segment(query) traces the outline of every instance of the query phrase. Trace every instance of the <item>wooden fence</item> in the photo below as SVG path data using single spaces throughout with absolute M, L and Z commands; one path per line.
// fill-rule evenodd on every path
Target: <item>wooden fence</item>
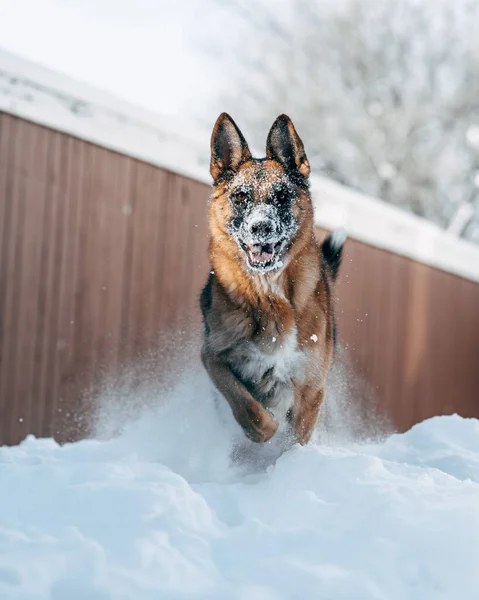
M 208 272 L 206 209 L 209 186 L 0 111 L 0 444 L 15 444 L 29 434 L 73 440 L 88 433 L 88 427 L 78 418 L 89 412 L 84 392 L 93 388 L 97 380 L 156 348 L 163 333 L 195 329 L 199 322 L 198 294 Z M 338 316 L 341 341 L 357 374 L 373 388 L 379 409 L 400 431 L 429 416 L 454 412 L 479 418 L 479 318 L 479 284 L 353 240 L 348 240 L 338 291 Z

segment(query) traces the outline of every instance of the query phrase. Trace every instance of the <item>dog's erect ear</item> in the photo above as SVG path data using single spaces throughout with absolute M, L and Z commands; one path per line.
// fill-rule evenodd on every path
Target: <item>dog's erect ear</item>
M 266 152 L 267 158 L 273 159 L 279 161 L 287 169 L 295 169 L 306 178 L 310 175 L 310 166 L 306 156 L 302 140 L 299 137 L 291 120 L 288 116 L 283 114 L 278 117 L 273 124 L 268 135 L 266 147 Z
M 242 162 L 251 158 L 251 154 L 247 144 L 241 132 L 231 117 L 226 113 L 222 113 L 218 118 L 213 129 L 211 140 L 211 152 L 210 173 L 216 183 L 221 177 L 234 172 Z

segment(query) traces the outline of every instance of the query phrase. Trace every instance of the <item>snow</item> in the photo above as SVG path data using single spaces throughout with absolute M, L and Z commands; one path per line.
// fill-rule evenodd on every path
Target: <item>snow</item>
M 97 428 L 97 438 L 59 447 L 53 440 L 29 438 L 16 447 L 0 447 L 0 598 L 7 600 L 105 600 L 194 598 L 251 600 L 305 599 L 358 600 L 388 599 L 476 599 L 479 590 L 479 421 L 455 416 L 439 417 L 423 422 L 404 434 L 362 443 L 344 436 L 320 436 L 308 447 L 295 447 L 275 460 L 271 448 L 244 445 L 241 461 L 231 465 L 230 452 L 241 436 L 224 403 L 216 404 L 205 376 L 192 374 L 167 393 L 162 404 L 155 408 L 134 398 L 129 409 L 135 418 L 115 408 L 115 394 L 106 402 Z M 339 419 L 345 414 L 338 403 Z M 121 433 L 111 436 L 120 425 Z
M 479 148 L 479 126 L 477 125 L 472 125 L 467 129 L 466 133 L 466 137 L 467 141 L 472 147 Z

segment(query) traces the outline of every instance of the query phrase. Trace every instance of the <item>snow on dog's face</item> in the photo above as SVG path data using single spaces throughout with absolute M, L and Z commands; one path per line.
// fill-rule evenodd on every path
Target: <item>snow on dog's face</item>
M 311 217 L 311 202 L 308 191 L 309 166 L 302 143 L 289 118 L 283 115 L 275 121 L 268 136 L 265 159 L 253 159 L 243 136 L 230 116 L 223 113 L 219 118 L 213 131 L 211 147 L 212 151 L 210 170 L 214 180 L 214 190 L 210 215 L 210 229 L 217 239 L 228 245 L 228 239 L 234 242 L 234 252 L 239 261 L 244 263 L 248 270 L 255 272 L 264 272 L 281 269 L 287 262 L 289 252 L 303 225 Z
M 279 165 L 255 162 L 239 171 L 226 186 L 232 209 L 230 222 L 228 228 L 239 246 L 244 251 L 248 267 L 257 271 L 266 271 L 282 267 L 283 255 L 299 226 L 293 208 L 298 196 L 294 187 Z

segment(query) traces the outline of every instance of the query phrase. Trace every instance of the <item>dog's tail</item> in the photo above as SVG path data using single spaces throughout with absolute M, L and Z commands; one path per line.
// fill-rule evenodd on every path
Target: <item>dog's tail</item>
M 341 263 L 343 247 L 346 240 L 346 232 L 342 229 L 337 229 L 332 232 L 324 241 L 321 246 L 321 253 L 322 259 L 331 274 L 333 281 L 335 281 L 337 277 Z

